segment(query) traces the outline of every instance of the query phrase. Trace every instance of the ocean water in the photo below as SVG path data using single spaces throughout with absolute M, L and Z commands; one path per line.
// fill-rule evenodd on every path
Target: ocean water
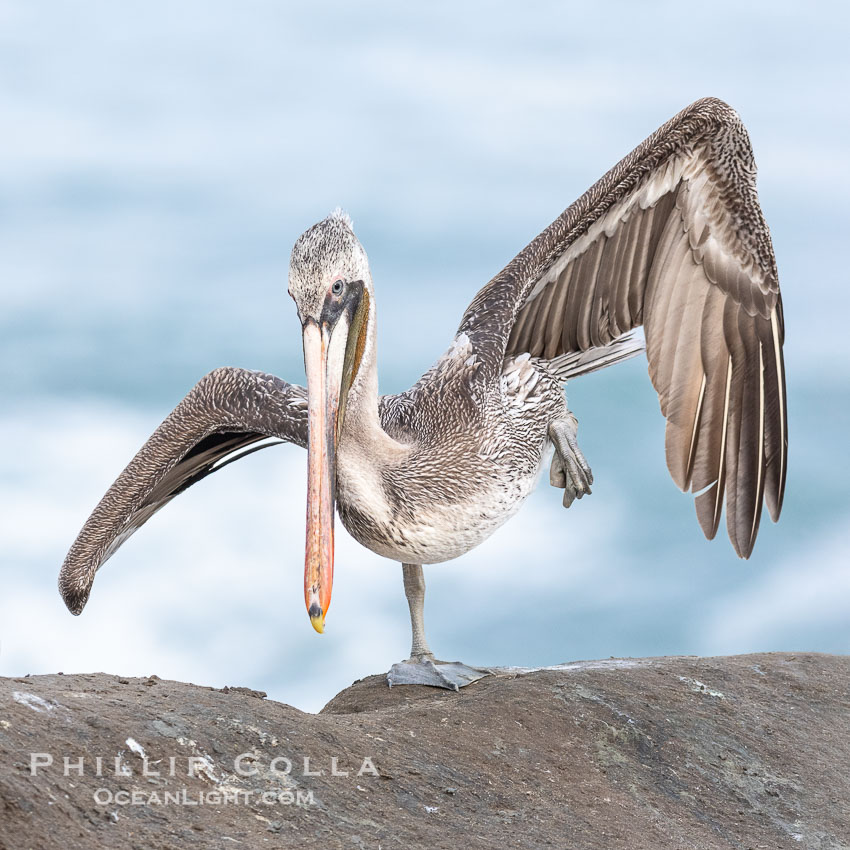
M 739 562 L 723 533 L 704 541 L 690 499 L 677 492 L 664 467 L 662 416 L 641 359 L 575 382 L 566 389 L 596 481 L 593 494 L 566 512 L 545 479 L 521 512 L 481 547 L 452 563 L 426 568 L 428 637 L 439 655 L 480 664 L 540 665 L 590 657 L 787 650 L 850 651 L 850 503 L 846 439 L 850 429 L 850 366 L 840 317 L 850 312 L 845 247 L 850 199 L 847 16 L 840 4 L 716 4 L 711 14 L 676 3 L 465 5 L 318 4 L 296 8 L 273 2 L 55 2 L 0 6 L 0 384 L 0 675 L 97 670 L 257 688 L 311 711 L 357 677 L 384 670 L 408 653 L 409 631 L 400 570 L 338 532 L 334 596 L 324 637 L 310 629 L 301 597 L 306 455 L 289 445 L 257 453 L 193 487 L 147 524 L 102 570 L 83 616 L 68 615 L 54 586 L 65 553 L 90 510 L 143 441 L 201 375 L 218 365 L 241 365 L 304 381 L 299 326 L 285 288 L 289 250 L 297 235 L 339 203 L 349 211 L 371 260 L 378 302 L 381 390 L 393 393 L 411 384 L 444 350 L 475 291 L 590 184 L 666 119 L 701 95 L 721 96 L 740 112 L 752 135 L 763 207 L 773 234 L 785 304 L 790 451 L 784 516 L 776 527 L 765 516 L 753 558 Z

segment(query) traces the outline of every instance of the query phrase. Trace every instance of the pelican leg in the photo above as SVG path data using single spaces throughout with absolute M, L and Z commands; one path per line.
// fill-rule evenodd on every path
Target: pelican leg
M 565 490 L 563 502 L 565 508 L 569 508 L 576 498 L 581 499 L 584 495 L 592 492 L 590 486 L 593 481 L 592 472 L 577 443 L 577 435 L 578 423 L 576 418 L 569 410 L 566 418 L 553 421 L 549 427 L 549 435 L 555 447 L 550 470 L 550 483 L 554 486 Z
M 394 664 L 387 675 L 389 687 L 404 684 L 425 685 L 457 691 L 461 688 L 489 674 L 489 669 L 473 668 L 459 662 L 444 662 L 436 661 L 425 637 L 424 612 L 425 582 L 421 565 L 402 564 L 404 587 L 410 611 L 412 635 L 411 656 L 405 661 Z
M 421 565 L 402 564 L 404 587 L 411 618 L 412 642 L 410 656 L 410 660 L 420 660 L 424 658 L 434 659 L 425 636 L 424 613 L 425 584 L 423 570 Z

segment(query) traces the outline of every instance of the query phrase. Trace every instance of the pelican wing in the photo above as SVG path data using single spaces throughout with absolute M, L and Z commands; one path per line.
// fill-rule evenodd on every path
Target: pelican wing
M 549 360 L 608 345 L 638 325 L 644 326 L 649 373 L 666 419 L 666 457 L 671 476 L 681 489 L 695 492 L 698 520 L 707 538 L 716 535 L 725 495 L 728 534 L 738 555 L 748 558 L 754 545 L 764 499 L 775 522 L 780 514 L 786 477 L 787 425 L 783 356 L 784 322 L 776 266 L 770 236 L 759 205 L 755 186 L 756 170 L 748 135 L 737 114 L 722 101 L 704 98 L 671 119 L 603 177 L 532 242 L 476 296 L 460 325 L 491 370 L 500 369 L 503 355 L 524 352 Z
M 256 450 L 285 441 L 307 446 L 307 411 L 305 390 L 267 374 L 234 368 L 221 368 L 205 375 L 155 431 L 105 494 L 80 531 L 63 564 L 59 579 L 60 591 L 69 609 L 78 615 L 87 601 L 96 572 L 119 547 L 158 510 L 191 485 L 227 464 Z

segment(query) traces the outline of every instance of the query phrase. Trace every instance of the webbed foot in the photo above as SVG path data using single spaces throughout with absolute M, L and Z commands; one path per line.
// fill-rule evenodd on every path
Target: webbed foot
M 439 662 L 428 656 L 415 657 L 393 665 L 387 675 L 387 680 L 390 687 L 397 685 L 424 685 L 457 691 L 461 688 L 492 673 L 489 669 L 470 667 L 460 662 Z
M 575 499 L 580 499 L 586 494 L 590 494 L 593 477 L 591 469 L 577 443 L 577 421 L 573 413 L 568 413 L 567 418 L 558 420 L 549 425 L 549 434 L 555 447 L 550 470 L 550 482 L 553 486 L 564 489 L 563 505 L 568 509 Z

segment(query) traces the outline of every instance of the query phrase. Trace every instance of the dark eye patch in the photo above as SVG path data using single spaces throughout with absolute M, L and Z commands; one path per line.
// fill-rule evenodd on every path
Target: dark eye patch
M 348 281 L 338 280 L 333 283 L 326 295 L 321 313 L 320 322 L 331 326 L 335 325 L 342 313 L 347 312 L 350 318 L 354 315 L 362 297 L 363 289 L 363 281 Z M 341 287 L 341 293 L 335 290 L 337 282 Z

